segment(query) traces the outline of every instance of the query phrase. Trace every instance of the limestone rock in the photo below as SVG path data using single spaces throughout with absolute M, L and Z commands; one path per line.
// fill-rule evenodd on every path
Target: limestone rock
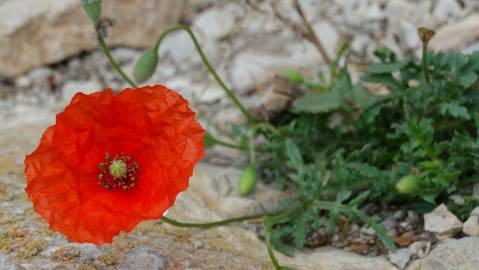
M 8 257 L 7 255 L 2 252 L 0 252 L 0 269 L 5 270 L 21 270 L 25 269 L 25 268 L 18 264 L 13 260 Z
M 87 94 L 103 90 L 101 85 L 99 82 L 92 80 L 88 81 L 69 81 L 65 83 L 62 89 L 62 94 L 64 101 L 68 103 L 77 92 L 82 92 Z
M 470 216 L 464 224 L 463 231 L 466 234 L 470 236 L 474 236 L 479 237 L 479 216 L 473 215 L 475 216 Z
M 430 252 L 431 248 L 431 243 L 427 241 L 420 241 L 413 243 L 408 247 L 411 252 L 412 256 L 412 258 L 422 258 L 428 254 Z
M 124 261 L 119 267 L 119 269 L 126 270 L 146 269 L 157 270 L 163 269 L 164 263 L 164 258 L 163 258 L 154 252 L 143 248 L 136 248 L 138 249 L 133 249 L 128 252 Z
M 452 237 L 461 231 L 463 226 L 462 222 L 452 213 L 448 209 L 443 203 L 430 213 L 424 215 L 425 225 L 425 229 L 426 231 L 434 233 L 438 239 L 444 239 Z
M 79 0 L 24 0 L 20 1 L 8 0 L 0 3 L 0 55 L 0 75 L 9 76 L 15 76 L 37 66 L 58 62 L 71 56 L 97 47 L 97 43 L 91 22 L 84 13 Z M 143 48 L 152 46 L 160 32 L 166 27 L 177 22 L 180 18 L 184 4 L 184 0 L 132 0 L 124 1 L 104 0 L 103 5 L 103 17 L 114 19 L 114 26 L 110 28 L 108 42 L 110 46 L 121 45 Z
M 471 42 L 476 41 L 479 36 L 479 14 L 473 14 L 455 23 L 446 25 L 438 30 L 435 36 L 431 41 L 431 47 L 437 50 L 458 50 L 463 48 L 470 44 Z
M 410 259 L 412 254 L 410 250 L 406 248 L 403 248 L 389 254 L 389 260 L 395 265 L 401 269 L 402 269 L 406 266 Z
M 430 254 L 422 260 L 410 265 L 407 269 L 410 270 L 415 270 L 419 269 L 424 270 L 477 270 L 479 263 L 479 237 L 466 237 L 461 239 L 449 239 L 439 244 L 436 248 L 432 250 Z

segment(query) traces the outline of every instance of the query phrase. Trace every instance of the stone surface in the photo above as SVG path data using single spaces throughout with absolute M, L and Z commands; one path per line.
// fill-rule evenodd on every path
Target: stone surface
M 412 254 L 410 250 L 407 248 L 403 248 L 389 254 L 389 260 L 395 265 L 401 269 L 403 269 L 407 264 L 410 260 Z
M 91 22 L 87 18 L 81 6 L 81 1 L 77 0 L 25 0 L 21 1 L 9 0 L 0 4 L 0 56 L 0 75 L 14 76 L 40 65 L 58 62 L 68 57 L 97 47 L 97 43 Z M 184 4 L 182 0 L 135 0 L 121 1 L 105 0 L 103 6 L 103 16 L 114 19 L 114 27 L 109 28 L 109 36 L 108 41 L 110 45 L 123 45 L 143 48 L 152 46 L 160 32 L 166 27 L 177 22 L 180 18 Z
M 408 247 L 411 252 L 411 255 L 413 259 L 419 258 L 423 258 L 425 256 L 430 252 L 431 248 L 431 243 L 428 241 L 421 241 L 413 243 Z
M 450 239 L 443 242 L 433 249 L 430 254 L 423 259 L 415 262 L 410 265 L 407 269 L 408 270 L 477 270 L 479 263 L 479 237 L 466 237 L 461 239 Z
M 464 234 L 471 236 L 474 236 L 479 237 L 479 216 L 470 216 L 466 221 L 464 224 L 463 229 Z
M 477 207 L 474 209 L 473 210 L 470 215 L 473 216 L 479 216 L 479 207 Z
M 479 36 L 479 15 L 475 14 L 464 18 L 458 22 L 445 26 L 437 31 L 435 36 L 431 42 L 431 47 L 438 50 L 458 50 L 462 49 L 472 42 L 477 40 Z
M 136 248 L 138 249 L 133 249 L 127 252 L 125 260 L 119 265 L 119 269 L 128 270 L 147 269 L 156 270 L 161 270 L 164 266 L 164 258 L 161 257 L 153 251 L 142 248 Z
M 23 270 L 24 268 L 22 267 L 17 263 L 2 252 L 0 252 L 0 269 L 3 270 Z
M 424 214 L 424 226 L 426 231 L 434 233 L 438 239 L 444 239 L 449 238 L 453 236 L 462 231 L 463 225 L 461 221 L 452 213 L 448 209 L 443 203 L 430 213 Z
M 82 92 L 86 94 L 94 92 L 103 90 L 102 86 L 99 82 L 92 80 L 88 81 L 70 81 L 66 82 L 62 88 L 62 96 L 65 102 L 69 102 L 72 98 L 77 92 Z

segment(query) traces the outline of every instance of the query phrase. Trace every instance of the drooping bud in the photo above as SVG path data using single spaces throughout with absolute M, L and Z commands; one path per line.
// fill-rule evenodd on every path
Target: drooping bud
M 247 166 L 243 172 L 240 179 L 240 188 L 239 188 L 241 196 L 245 196 L 249 194 L 254 188 L 256 184 L 256 166 L 252 164 L 248 166 Z
M 127 164 L 122 160 L 115 160 L 113 161 L 112 161 L 108 169 L 109 173 L 114 177 L 117 178 L 122 178 L 126 175 L 127 171 Z
M 422 42 L 427 44 L 432 39 L 435 34 L 436 33 L 432 30 L 424 27 L 419 27 L 417 30 L 419 37 Z
M 143 82 L 147 80 L 152 76 L 156 69 L 158 62 L 158 56 L 157 51 L 153 49 L 149 49 L 144 53 L 142 55 L 137 62 L 135 66 L 134 72 L 134 76 L 135 80 L 139 83 Z
M 99 25 L 101 16 L 101 6 L 102 0 L 82 0 L 82 5 L 88 17 L 92 20 L 95 25 Z
M 407 175 L 409 176 L 405 176 L 399 180 L 399 181 L 396 185 L 396 189 L 399 194 L 406 195 L 412 194 L 417 190 L 418 186 L 418 177 L 413 175 Z

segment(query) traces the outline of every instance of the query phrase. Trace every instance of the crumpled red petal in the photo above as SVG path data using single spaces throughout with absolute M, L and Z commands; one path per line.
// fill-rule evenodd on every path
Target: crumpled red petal
M 194 167 L 204 154 L 203 139 L 205 133 L 195 118 L 195 113 L 188 107 L 188 102 L 177 93 L 162 86 L 149 86 L 137 89 L 126 89 L 115 95 L 111 89 L 87 95 L 80 93 L 76 94 L 65 110 L 57 115 L 55 125 L 49 127 L 44 133 L 37 149 L 25 158 L 25 172 L 27 180 L 26 190 L 35 210 L 49 223 L 51 229 L 59 231 L 75 242 L 108 243 L 121 231 L 129 232 L 142 220 L 160 218 L 167 209 L 172 206 L 178 194 L 186 189 Z M 104 159 L 106 153 L 125 153 L 132 157 L 140 165 L 139 180 L 135 187 L 127 191 L 120 190 L 116 191 L 108 190 L 98 183 L 98 166 Z

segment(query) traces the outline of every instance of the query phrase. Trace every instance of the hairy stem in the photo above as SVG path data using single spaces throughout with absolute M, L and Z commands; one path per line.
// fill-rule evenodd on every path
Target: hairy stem
M 229 225 L 229 224 L 248 220 L 261 219 L 271 215 L 276 215 L 280 213 L 283 213 L 285 211 L 278 211 L 280 212 L 270 213 L 264 213 L 253 215 L 244 216 L 227 219 L 226 219 L 219 221 L 212 222 L 206 223 L 188 223 L 182 222 L 169 218 L 165 216 L 162 217 L 161 220 L 162 221 L 173 226 L 185 228 L 201 228 L 206 229 L 221 226 Z
M 256 121 L 253 117 L 245 108 L 237 98 L 233 92 L 228 88 L 225 83 L 219 76 L 208 60 L 206 56 L 203 51 L 203 50 L 196 37 L 189 27 L 185 25 L 178 25 L 169 28 L 164 31 L 160 36 L 157 41 L 155 45 L 154 50 L 158 50 L 161 43 L 165 37 L 174 32 L 181 31 L 186 31 L 189 35 L 192 40 L 197 51 L 200 56 L 203 63 L 214 78 L 224 91 L 228 97 L 238 108 L 248 120 L 251 123 L 255 123 Z
M 316 34 L 311 24 L 307 18 L 299 2 L 299 0 L 293 0 L 294 8 L 295 8 L 308 32 L 308 36 L 311 42 L 316 46 L 323 58 L 325 62 L 329 65 L 331 62 L 331 60 L 322 43 L 318 36 Z
M 422 49 L 422 67 L 426 82 L 429 84 L 431 84 L 428 68 L 427 54 L 428 48 L 428 42 L 423 42 Z
M 108 58 L 109 62 L 112 67 L 131 87 L 136 88 L 138 87 L 126 74 L 115 60 L 111 54 L 110 50 L 105 41 L 97 29 L 97 35 L 100 46 L 103 52 L 106 56 Z
M 274 254 L 273 249 L 271 242 L 271 238 L 270 225 L 268 219 L 269 218 L 266 218 L 263 223 L 264 233 L 267 250 L 269 256 L 272 263 L 276 270 L 281 270 L 282 268 L 278 261 L 277 260 Z

